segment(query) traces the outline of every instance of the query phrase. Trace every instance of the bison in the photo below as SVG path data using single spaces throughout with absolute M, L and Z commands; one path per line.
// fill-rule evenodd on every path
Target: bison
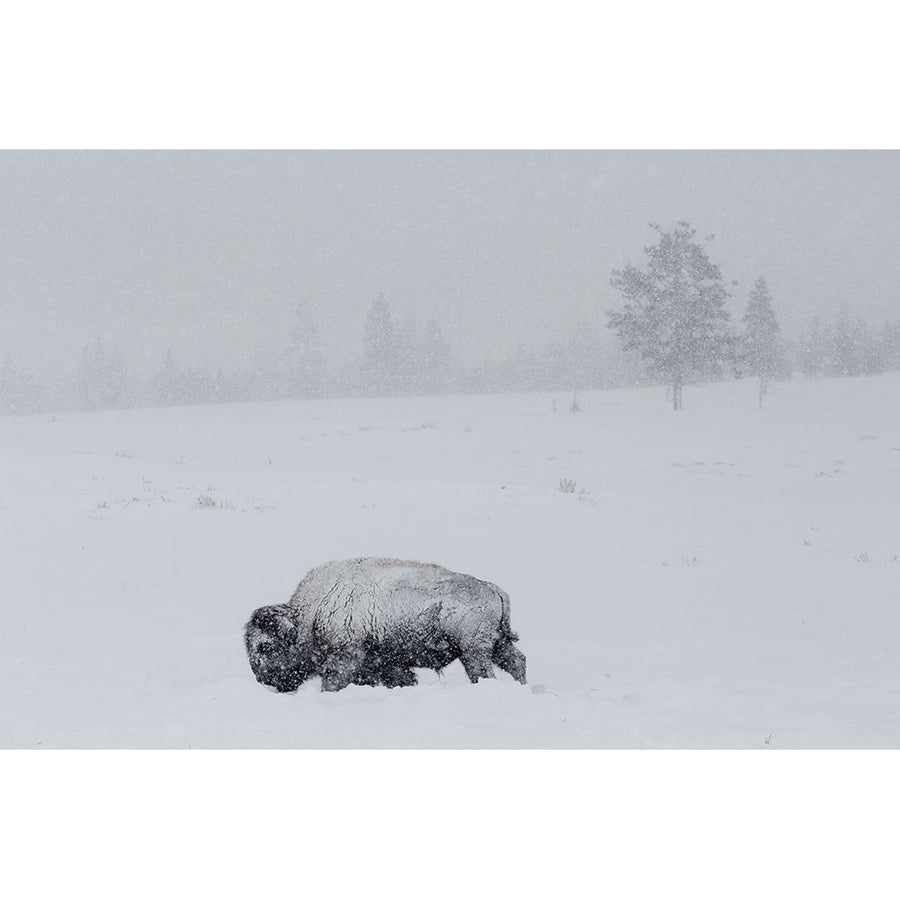
M 459 658 L 471 682 L 494 677 L 493 663 L 524 685 L 526 678 L 526 658 L 513 644 L 519 639 L 510 627 L 508 594 L 494 584 L 432 564 L 379 558 L 360 558 L 330 562 L 313 569 L 303 578 L 288 603 L 257 608 L 245 628 L 245 646 L 256 680 L 280 692 L 294 691 L 309 678 L 319 675 L 323 691 L 338 691 L 350 684 L 394 687 L 416 685 L 414 667 L 439 671 Z

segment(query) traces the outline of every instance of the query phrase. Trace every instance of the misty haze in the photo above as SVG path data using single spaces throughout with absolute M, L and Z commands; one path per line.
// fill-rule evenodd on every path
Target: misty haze
M 71 152 L 0 152 L 0 523 L 5 551 L 0 574 L 0 747 L 900 747 L 900 715 L 893 700 L 900 671 L 900 255 L 900 152 L 564 151 Z

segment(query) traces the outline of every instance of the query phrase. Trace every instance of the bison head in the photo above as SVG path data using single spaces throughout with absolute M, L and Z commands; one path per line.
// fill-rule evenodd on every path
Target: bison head
M 258 608 L 253 614 L 245 629 L 245 645 L 252 670 L 258 682 L 271 687 L 280 692 L 295 691 L 311 674 L 303 664 L 299 644 L 297 627 L 291 619 L 285 605 Z

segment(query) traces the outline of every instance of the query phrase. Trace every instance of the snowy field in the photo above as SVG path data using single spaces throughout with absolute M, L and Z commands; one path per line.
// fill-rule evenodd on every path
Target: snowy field
M 672 413 L 661 388 L 580 394 L 581 412 L 569 412 L 571 396 L 546 394 L 304 402 L 145 410 L 0 419 L 0 598 L 0 747 L 900 747 L 900 375 L 777 383 L 759 411 L 754 381 L 687 388 L 683 413 Z M 254 682 L 242 645 L 242 626 L 256 606 L 285 601 L 306 570 L 328 559 L 380 555 L 431 561 L 499 583 L 512 597 L 512 622 L 529 662 L 527 687 L 500 671 L 496 681 L 470 685 L 457 661 L 441 676 L 425 671 L 415 689 L 356 688 L 323 695 L 316 679 L 291 696 L 271 693 Z M 560 479 L 574 479 L 574 491 L 560 490 Z

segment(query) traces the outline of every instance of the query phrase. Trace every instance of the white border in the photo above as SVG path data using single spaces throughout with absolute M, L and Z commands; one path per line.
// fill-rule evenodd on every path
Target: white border
M 764 898 L 896 896 L 895 840 L 884 814 L 900 801 L 896 754 L 876 752 L 769 751 L 707 752 L 382 752 L 7 752 L 2 755 L 4 885 L 10 898 L 85 895 L 95 898 L 257 897 L 261 896 L 478 898 L 499 897 L 627 897 Z
M 861 0 L 853 4 L 761 0 L 749 5 L 697 0 L 626 3 L 459 0 L 451 4 L 405 0 L 308 2 L 177 0 L 124 4 L 115 0 L 35 0 L 6 6 L 0 40 L 0 82 L 3 86 L 0 147 L 265 148 L 881 148 L 897 146 L 895 35 L 887 4 Z

